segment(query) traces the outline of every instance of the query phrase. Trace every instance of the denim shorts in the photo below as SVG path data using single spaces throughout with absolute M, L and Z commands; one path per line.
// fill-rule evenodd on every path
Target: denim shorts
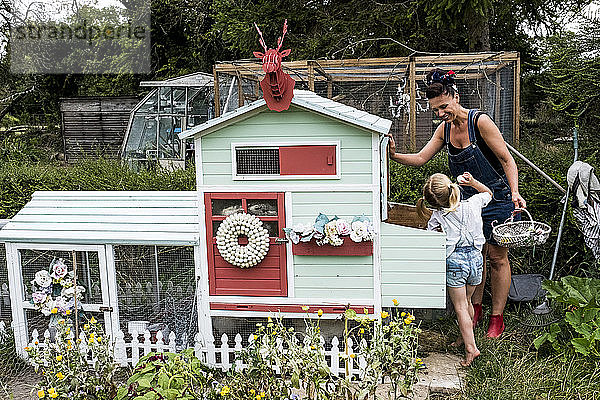
M 483 259 L 482 252 L 472 246 L 466 247 L 457 247 L 453 252 L 446 260 L 446 284 L 450 287 L 464 287 L 466 284 L 474 286 L 478 285 L 482 282 Z

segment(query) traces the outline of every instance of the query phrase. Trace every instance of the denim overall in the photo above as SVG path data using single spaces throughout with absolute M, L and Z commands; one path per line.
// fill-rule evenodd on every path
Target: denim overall
M 470 145 L 455 155 L 450 154 L 449 148 L 450 142 L 450 123 L 446 123 L 444 127 L 444 140 L 448 153 L 448 162 L 451 173 L 455 178 L 469 171 L 473 177 L 488 187 L 493 192 L 492 201 L 482 210 L 483 230 L 487 243 L 497 244 L 492 235 L 492 223 L 496 225 L 504 222 L 509 218 L 514 209 L 510 188 L 505 173 L 499 174 L 485 157 L 476 142 L 474 121 L 477 110 L 473 109 L 468 112 L 468 133 Z M 467 186 L 461 186 L 461 199 L 465 200 L 478 192 L 474 188 Z M 519 215 L 515 215 L 515 220 L 519 220 Z

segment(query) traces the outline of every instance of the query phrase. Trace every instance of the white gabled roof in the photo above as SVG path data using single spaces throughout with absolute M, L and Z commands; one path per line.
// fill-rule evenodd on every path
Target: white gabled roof
M 387 134 L 393 122 L 377 116 L 320 96 L 311 91 L 299 90 L 294 90 L 294 95 L 291 104 L 365 129 L 383 134 Z M 199 134 L 204 135 L 249 117 L 267 107 L 264 99 L 260 99 L 249 104 L 236 109 L 221 116 L 194 127 L 179 134 L 180 139 L 188 138 Z
M 197 193 L 193 191 L 38 191 L 33 194 L 32 200 L 0 229 L 0 242 L 86 244 L 193 245 L 199 244 L 199 225 Z

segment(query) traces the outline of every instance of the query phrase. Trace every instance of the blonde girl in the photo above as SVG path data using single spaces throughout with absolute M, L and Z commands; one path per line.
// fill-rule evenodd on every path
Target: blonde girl
M 462 338 L 465 345 L 465 359 L 460 363 L 464 366 L 468 366 L 480 353 L 476 345 L 473 332 L 473 307 L 471 299 L 477 285 L 481 284 L 483 264 L 482 250 L 485 239 L 483 232 L 482 209 L 493 199 L 490 189 L 472 177 L 468 171 L 457 177 L 458 184 L 452 183 L 446 175 L 438 173 L 433 175 L 428 179 L 423 188 L 423 198 L 417 202 L 417 213 L 422 218 L 429 217 L 428 230 L 437 230 L 446 233 L 446 280 L 448 292 L 455 309 Z M 469 186 L 479 192 L 466 200 L 460 201 L 460 185 Z M 428 209 L 425 205 L 426 202 L 433 210 Z

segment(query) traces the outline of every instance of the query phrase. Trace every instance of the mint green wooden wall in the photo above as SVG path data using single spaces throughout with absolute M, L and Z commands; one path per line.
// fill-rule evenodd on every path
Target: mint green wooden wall
M 371 133 L 329 118 L 292 106 L 290 110 L 278 113 L 267 110 L 249 118 L 214 132 L 201 138 L 201 151 L 203 178 L 203 185 L 256 185 L 258 181 L 232 181 L 231 143 L 240 142 L 272 143 L 281 142 L 297 142 L 301 145 L 303 141 L 340 141 L 341 147 L 340 151 L 342 179 L 322 180 L 288 180 L 266 181 L 271 183 L 282 181 L 293 184 L 303 185 L 310 184 L 321 184 L 332 181 L 338 184 L 372 184 L 371 141 Z
M 301 298 L 354 299 L 372 299 L 374 295 L 373 290 L 373 256 L 293 256 L 294 272 L 295 297 Z M 335 215 L 350 222 L 355 215 L 365 215 L 372 219 L 372 192 L 304 192 L 302 193 L 292 193 L 292 219 L 294 224 L 301 223 L 313 223 L 317 215 L 321 212 L 331 218 Z
M 413 308 L 445 308 L 446 291 L 445 280 L 445 235 L 442 233 L 422 230 L 385 223 L 381 223 L 381 271 L 382 293 L 382 307 L 393 307 L 393 299 L 397 299 L 402 307 Z

